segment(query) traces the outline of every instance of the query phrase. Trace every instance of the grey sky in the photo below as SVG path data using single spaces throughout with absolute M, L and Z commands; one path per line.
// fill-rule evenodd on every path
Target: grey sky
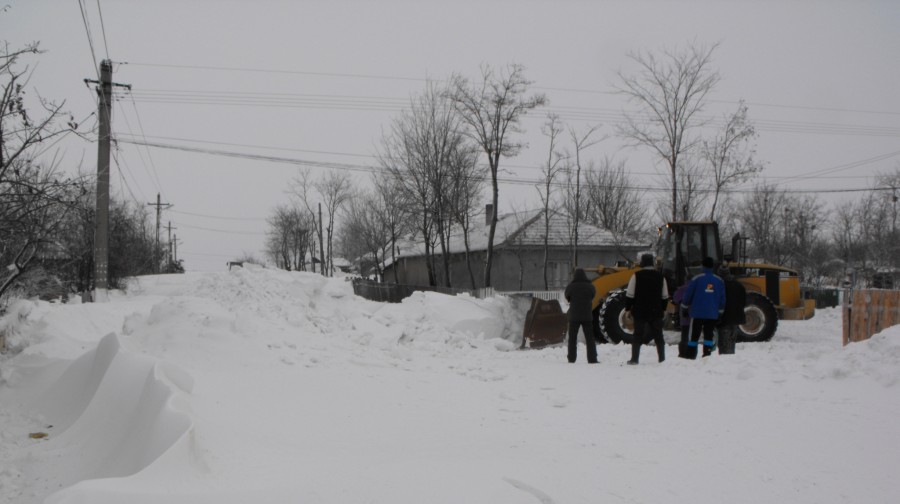
M 758 156 L 769 164 L 762 178 L 790 189 L 828 190 L 867 187 L 876 175 L 900 167 L 900 1 L 452 1 L 361 1 L 83 0 L 97 60 L 108 56 L 116 63 L 114 81 L 133 85 L 133 95 L 121 94 L 112 121 L 121 142 L 112 174 L 115 194 L 147 203 L 155 200 L 157 191 L 172 207 L 162 218 L 177 228 L 180 255 L 189 270 L 217 270 L 244 251 L 261 256 L 265 218 L 276 204 L 289 202 L 285 189 L 297 170 L 295 165 L 131 145 L 125 139 L 353 166 L 363 180 L 382 131 L 412 94 L 423 90 L 426 78 L 443 79 L 455 71 L 476 78 L 480 64 L 522 63 L 536 90 L 547 94 L 551 110 L 576 129 L 602 123 L 602 133 L 613 134 L 612 123 L 628 105 L 612 92 L 617 70 L 630 70 L 627 52 L 719 43 L 714 65 L 723 76 L 706 114 L 719 115 L 734 109 L 739 99 L 745 99 L 759 131 Z M 97 76 L 78 0 L 6 0 L 10 7 L 0 15 L 0 34 L 14 47 L 36 39 L 48 53 L 28 61 L 36 65 L 31 83 L 44 97 L 67 101 L 67 107 L 78 120 L 94 111 L 94 93 L 82 81 Z M 524 122 L 530 147 L 517 158 L 503 161 L 510 178 L 537 179 L 546 141 L 538 132 L 546 111 L 538 111 Z M 623 159 L 644 185 L 657 185 L 659 167 L 644 153 L 625 148 L 614 137 L 591 149 L 590 156 Z M 96 144 L 68 140 L 63 145 L 67 166 L 96 170 Z M 501 208 L 534 203 L 535 190 L 523 184 L 501 186 Z M 854 195 L 822 194 L 827 202 Z

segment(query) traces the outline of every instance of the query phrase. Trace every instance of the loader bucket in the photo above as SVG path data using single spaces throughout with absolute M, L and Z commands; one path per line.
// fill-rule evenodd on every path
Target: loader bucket
M 531 306 L 526 315 L 523 333 L 522 347 L 541 348 L 552 345 L 561 344 L 565 340 L 568 323 L 566 314 L 562 310 L 558 300 L 544 300 L 536 298 L 532 298 Z

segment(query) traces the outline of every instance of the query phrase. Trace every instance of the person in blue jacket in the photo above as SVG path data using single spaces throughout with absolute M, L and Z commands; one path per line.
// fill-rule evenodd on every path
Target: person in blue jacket
M 726 301 L 724 281 L 714 273 L 714 260 L 707 256 L 702 262 L 703 272 L 691 279 L 683 298 L 682 305 L 687 307 L 692 321 L 690 329 L 690 338 L 687 344 L 688 358 L 696 359 L 697 350 L 702 333 L 703 357 L 710 355 L 715 345 L 716 325 L 724 310 Z

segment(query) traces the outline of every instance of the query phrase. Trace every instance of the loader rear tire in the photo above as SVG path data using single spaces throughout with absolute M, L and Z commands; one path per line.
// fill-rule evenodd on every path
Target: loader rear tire
M 771 340 L 777 328 L 778 322 L 777 310 L 771 300 L 762 294 L 754 292 L 748 292 L 746 297 L 745 312 L 745 323 L 737 326 L 737 341 L 742 342 L 763 342 Z
M 614 344 L 621 342 L 631 344 L 633 332 L 633 321 L 630 313 L 625 311 L 625 291 L 614 291 L 608 296 L 600 309 L 599 318 L 602 333 L 607 340 Z

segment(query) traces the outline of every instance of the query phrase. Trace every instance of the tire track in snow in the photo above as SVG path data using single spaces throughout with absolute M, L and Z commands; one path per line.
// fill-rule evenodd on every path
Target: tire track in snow
M 508 483 L 514 487 L 532 495 L 542 504 L 555 504 L 555 502 L 549 495 L 538 489 L 522 482 L 511 478 L 502 478 Z

